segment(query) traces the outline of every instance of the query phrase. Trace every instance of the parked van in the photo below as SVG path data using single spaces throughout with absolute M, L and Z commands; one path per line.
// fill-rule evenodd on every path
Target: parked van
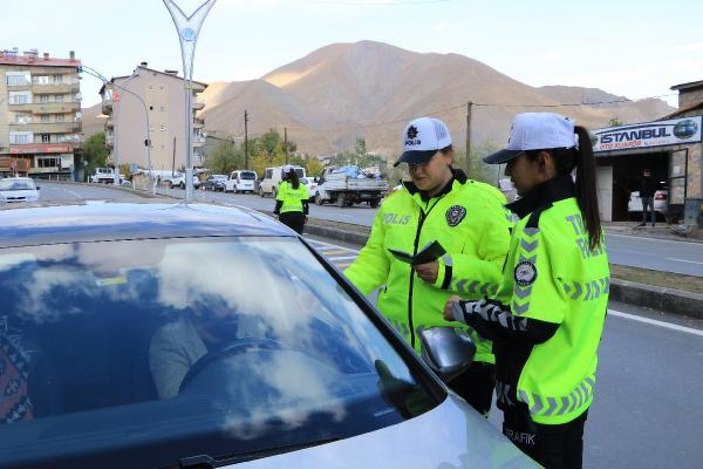
M 252 170 L 235 170 L 230 174 L 228 179 L 225 183 L 225 192 L 241 193 L 246 192 L 253 193 L 255 190 L 255 182 L 258 177 L 257 173 Z
M 267 194 L 271 194 L 274 198 L 277 191 L 277 189 L 283 177 L 283 166 L 278 166 L 276 167 L 266 168 L 263 178 L 259 185 L 259 194 L 262 198 Z M 305 178 L 306 176 L 305 168 L 298 166 L 292 166 L 299 178 Z

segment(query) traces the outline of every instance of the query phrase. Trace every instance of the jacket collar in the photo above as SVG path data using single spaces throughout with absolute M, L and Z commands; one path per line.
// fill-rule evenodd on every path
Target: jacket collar
M 523 218 L 539 208 L 550 206 L 555 202 L 576 196 L 575 195 L 575 185 L 570 175 L 561 175 L 548 180 L 534 187 L 530 192 L 520 199 L 506 206 L 510 210 L 521 218 Z
M 410 181 L 406 182 L 402 182 L 411 195 L 419 194 L 422 200 L 426 202 L 432 198 L 438 198 L 444 196 L 453 190 L 454 180 L 463 185 L 469 180 L 463 170 L 452 168 L 452 177 L 439 193 L 430 198 L 425 192 L 419 190 L 414 183 Z

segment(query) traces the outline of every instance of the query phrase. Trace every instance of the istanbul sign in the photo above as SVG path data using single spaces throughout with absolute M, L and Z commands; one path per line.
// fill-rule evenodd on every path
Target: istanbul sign
M 594 141 L 593 148 L 595 152 L 662 146 L 700 142 L 702 138 L 701 131 L 703 116 L 685 118 L 636 124 L 593 130 Z

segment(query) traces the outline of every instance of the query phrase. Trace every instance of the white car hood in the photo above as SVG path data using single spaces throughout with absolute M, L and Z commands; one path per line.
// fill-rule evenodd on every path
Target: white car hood
M 402 468 L 485 468 L 489 467 L 514 468 L 539 467 L 508 440 L 491 424 L 461 400 L 451 395 L 440 406 L 416 418 L 369 433 L 331 443 L 226 467 L 254 469 L 269 468 L 362 468 L 366 469 L 395 467 Z

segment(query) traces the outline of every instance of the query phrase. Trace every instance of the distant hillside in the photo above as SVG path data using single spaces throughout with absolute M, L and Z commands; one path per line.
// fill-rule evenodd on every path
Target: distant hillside
M 657 119 L 675 110 L 660 100 L 595 104 L 625 99 L 598 89 L 556 86 L 536 88 L 517 81 L 476 60 L 458 54 L 416 53 L 378 42 L 362 41 L 350 44 L 333 44 L 319 49 L 300 59 L 276 69 L 257 80 L 211 84 L 201 97 L 207 106 L 200 114 L 205 118 L 205 131 L 238 136 L 244 135 L 244 109 L 249 113 L 249 132 L 253 137 L 275 127 L 282 133 L 286 126 L 289 138 L 297 143 L 299 150 L 317 155 L 334 153 L 352 148 L 357 137 L 365 137 L 368 149 L 392 158 L 399 153 L 402 128 L 412 117 L 433 115 L 447 121 L 457 148 L 464 148 L 465 138 L 466 102 L 473 101 L 472 138 L 476 144 L 488 139 L 501 146 L 507 137 L 512 116 L 517 112 L 543 110 L 557 111 L 575 118 L 578 123 L 590 127 L 604 127 L 614 117 L 626 123 Z M 581 106 L 554 107 L 555 105 L 585 103 Z
M 102 104 L 98 104 L 87 108 L 82 108 L 82 132 L 85 140 L 91 136 L 104 130 L 105 121 L 105 117 L 97 117 L 102 115 Z

